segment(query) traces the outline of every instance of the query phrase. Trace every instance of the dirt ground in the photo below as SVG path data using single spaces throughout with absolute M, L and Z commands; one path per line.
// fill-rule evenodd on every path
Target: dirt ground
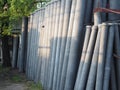
M 20 73 L 16 70 L 10 70 L 12 71 L 6 70 L 2 72 L 0 72 L 0 90 L 28 90 L 26 85 L 25 82 L 25 78 L 24 74 Z

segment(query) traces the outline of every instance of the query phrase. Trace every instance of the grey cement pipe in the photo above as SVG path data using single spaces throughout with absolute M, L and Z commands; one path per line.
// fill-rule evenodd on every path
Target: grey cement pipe
M 98 27 L 97 26 L 93 26 L 92 29 L 89 42 L 88 45 L 88 46 L 85 58 L 83 67 L 81 73 L 80 77 L 81 76 L 79 79 L 79 85 L 77 89 L 75 90 L 84 90 L 85 86 L 85 84 L 88 73 L 89 70 L 92 57 L 95 45 L 95 43 L 98 31 Z
M 12 62 L 12 68 L 17 68 L 18 55 L 18 50 L 19 40 L 19 36 L 18 35 L 14 35 L 13 38 L 13 49 Z
M 59 90 L 60 88 L 60 81 L 61 75 L 63 64 L 65 49 L 66 44 L 68 29 L 69 24 L 70 14 L 71 8 L 72 0 L 66 0 L 65 4 L 65 8 L 63 9 L 65 9 L 64 14 L 63 26 L 61 40 L 60 52 L 59 56 L 60 55 L 59 59 L 59 63 L 58 67 L 59 65 L 58 70 L 57 82 L 57 86 L 56 90 Z
M 92 29 L 91 31 L 91 26 L 86 26 L 86 32 L 84 42 L 81 56 L 80 61 L 79 67 L 77 75 L 77 78 L 75 84 L 75 88 L 74 89 L 76 90 L 79 85 L 78 86 L 79 82 L 81 76 L 82 70 L 83 67 L 86 54 L 89 41 L 91 33 Z
M 63 26 L 64 14 L 65 0 L 61 0 L 60 14 L 59 26 L 58 31 L 57 45 L 56 51 L 55 62 L 55 67 L 53 68 L 55 68 L 54 72 L 53 83 L 52 90 L 56 90 L 57 81 L 58 71 L 59 60 L 60 54 L 60 53 L 61 39 Z
M 73 90 L 74 88 L 76 78 L 79 62 L 79 61 L 82 49 L 82 43 L 83 45 L 82 41 L 83 37 L 82 38 L 84 31 L 83 32 L 84 22 L 85 10 L 84 10 L 86 6 L 86 1 L 88 0 L 77 0 L 75 12 L 75 14 L 73 26 L 73 30 L 71 40 L 71 44 L 70 48 L 71 47 L 69 55 L 69 59 L 68 63 L 67 74 L 66 78 L 65 87 L 64 89 L 67 90 Z
M 36 48 L 38 48 L 37 52 L 38 56 L 37 61 L 38 59 L 37 64 L 38 64 L 37 67 L 36 71 L 37 69 L 36 73 L 36 76 L 35 81 L 38 82 L 39 82 L 40 75 L 41 69 L 41 63 L 40 56 L 41 58 L 40 54 L 40 50 L 41 38 L 40 39 L 41 35 L 41 29 L 40 31 L 41 25 L 41 10 L 39 10 L 39 16 L 38 21 L 39 19 L 38 28 L 38 37 L 39 35 L 38 40 L 38 47 Z
M 22 36 L 21 40 L 22 38 L 21 49 L 21 53 L 20 64 L 19 71 L 21 72 L 25 71 L 25 65 L 26 59 L 26 55 L 27 51 L 26 53 L 27 49 L 27 37 L 28 23 L 28 18 L 27 17 L 23 17 L 22 21 L 23 20 L 22 24 L 23 22 L 22 27 Z
M 59 15 L 60 11 L 60 1 L 58 1 L 57 4 L 56 19 L 55 31 L 55 35 L 54 40 L 55 38 L 53 45 L 54 45 L 53 50 L 49 53 L 53 53 L 50 55 L 53 55 L 49 58 L 51 59 L 50 66 L 50 74 L 49 78 L 50 78 L 48 85 L 48 89 L 46 90 L 52 90 L 53 80 L 54 71 L 55 61 L 56 50 L 57 40 L 58 31 L 57 30 L 59 26 L 59 17 L 60 13 Z
M 111 9 L 115 9 L 120 10 L 120 1 L 116 0 L 109 0 L 109 6 Z M 119 14 L 109 13 L 108 16 L 108 20 L 120 20 L 120 15 Z
M 115 52 L 119 57 L 120 55 L 120 45 L 119 47 L 120 43 L 120 37 L 119 33 L 118 29 L 119 31 L 118 25 L 115 25 L 115 41 L 114 39 L 115 43 L 115 47 L 114 45 L 115 51 Z M 116 58 L 115 57 L 116 62 L 115 66 L 116 64 L 116 70 L 117 76 L 116 74 L 117 78 L 116 76 L 117 82 L 117 86 L 118 90 L 120 90 L 120 76 L 119 78 L 120 74 L 120 59 Z
M 90 70 L 87 82 L 86 90 L 94 90 L 95 80 L 97 70 L 97 66 L 98 60 L 97 62 L 99 54 L 100 40 L 101 36 L 100 38 L 101 31 L 99 26 L 99 30 L 98 33 L 95 47 L 92 59 Z
M 33 38 L 31 36 L 32 35 L 33 15 L 32 14 L 30 19 L 32 20 L 30 22 L 32 23 L 30 24 L 29 37 L 28 38 L 29 38 L 29 41 L 28 41 L 29 44 L 28 43 L 29 47 L 28 47 L 28 52 L 27 53 L 28 56 L 27 56 L 27 60 L 29 63 L 28 63 L 28 67 L 27 68 L 28 68 L 28 78 L 31 79 L 31 76 L 30 76 L 30 58 L 32 57 L 30 55 L 31 53 L 30 51 L 31 51 L 31 39 Z M 30 38 L 29 37 L 30 37 Z
M 97 71 L 97 66 L 99 53 L 100 39 L 101 30 L 101 26 L 98 26 L 98 32 L 95 46 L 94 51 L 92 58 L 92 60 L 89 73 L 86 87 L 86 90 L 94 90 L 95 80 L 96 75 Z
M 118 90 L 117 87 L 116 75 L 115 68 L 114 63 L 115 65 L 114 61 L 115 63 L 114 59 L 115 60 L 112 56 L 112 61 L 111 65 L 112 63 L 111 70 L 111 90 Z M 114 33 L 115 33 L 115 32 L 114 31 Z
M 73 27 L 74 20 L 75 12 L 76 3 L 77 1 L 76 0 L 72 0 L 72 4 L 71 9 L 70 18 L 68 30 L 67 37 L 66 45 L 65 50 L 64 60 L 63 64 L 62 73 L 61 71 L 62 75 L 61 73 L 60 86 L 60 90 L 64 90 L 65 83 L 67 70 L 68 62 L 70 49 L 71 39 Z
M 115 28 L 114 25 L 112 25 L 109 27 L 109 31 L 107 32 L 109 32 L 108 37 L 107 49 L 106 54 L 105 67 L 104 76 L 103 89 L 104 90 L 109 90 L 109 84 L 110 78 L 110 74 L 112 63 L 113 47 L 114 35 Z
M 98 64 L 97 71 L 96 82 L 95 89 L 98 90 L 103 90 L 103 81 L 104 77 L 103 79 L 104 75 L 103 77 L 104 73 L 104 68 L 105 58 L 106 54 L 105 56 L 106 48 L 107 40 L 108 26 L 107 25 L 103 23 L 102 25 L 101 32 L 100 46 L 99 51 Z

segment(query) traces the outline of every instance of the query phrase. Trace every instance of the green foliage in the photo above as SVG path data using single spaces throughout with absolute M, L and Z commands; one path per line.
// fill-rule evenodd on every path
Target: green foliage
M 32 12 L 36 9 L 36 5 L 35 0 L 0 0 L 0 35 L 11 35 L 11 31 L 13 28 L 16 22 L 17 22 L 24 16 L 29 16 L 31 12 Z

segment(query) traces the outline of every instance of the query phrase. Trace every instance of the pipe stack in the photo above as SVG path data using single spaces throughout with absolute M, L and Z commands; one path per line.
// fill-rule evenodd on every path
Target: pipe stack
M 102 7 L 106 8 L 108 1 L 106 0 L 102 1 L 96 0 L 53 0 L 44 7 L 38 10 L 31 14 L 29 18 L 28 29 L 27 52 L 26 69 L 25 68 L 27 78 L 36 82 L 37 83 L 41 83 L 45 90 L 120 90 L 120 62 L 119 63 L 120 49 L 119 47 L 120 43 L 120 30 L 119 32 L 120 26 L 119 21 L 108 21 L 111 20 L 118 20 L 119 16 L 116 17 L 116 19 L 112 18 L 113 14 L 104 13 L 98 12 L 93 13 L 93 8 Z M 116 9 L 118 9 L 113 4 L 109 4 Z M 19 60 L 17 64 L 24 62 Z M 92 20 L 94 16 L 94 21 Z

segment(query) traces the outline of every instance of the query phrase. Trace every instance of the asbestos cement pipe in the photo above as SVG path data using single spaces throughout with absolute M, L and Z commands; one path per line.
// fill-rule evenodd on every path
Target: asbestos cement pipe
M 112 9 L 120 10 L 120 1 L 118 0 L 109 0 L 109 8 Z M 108 20 L 120 20 L 120 15 L 119 14 L 109 13 L 108 16 Z
M 103 77 L 104 73 L 104 68 L 105 58 L 106 54 L 105 56 L 106 48 L 107 40 L 108 26 L 104 23 L 102 24 L 101 33 L 100 46 L 99 51 L 98 64 L 97 71 L 96 82 L 95 89 L 98 90 L 103 90 L 103 81 L 104 77 L 103 79 L 104 75 Z
M 13 38 L 13 49 L 12 62 L 12 68 L 16 68 L 17 66 L 18 54 L 18 50 L 19 40 L 19 36 L 18 35 L 14 35 Z
M 84 36 L 83 35 L 84 31 L 83 30 L 84 26 L 84 22 L 85 10 L 84 10 L 86 6 L 86 1 L 88 0 L 77 0 L 75 12 L 75 14 L 73 26 L 73 30 L 71 40 L 71 46 L 70 44 L 71 49 L 70 50 L 68 63 L 67 74 L 66 78 L 65 87 L 64 89 L 67 90 L 73 90 L 74 88 L 76 77 L 78 69 L 79 61 L 82 49 L 82 40 Z
M 86 90 L 94 90 L 95 81 L 95 77 L 97 72 L 97 66 L 99 53 L 100 39 L 101 30 L 101 26 L 98 26 L 98 32 L 95 46 L 94 51 L 92 58 L 92 60 L 89 73 L 86 87 Z
M 50 60 L 51 58 L 50 62 L 51 60 L 50 65 L 50 73 L 49 78 L 48 89 L 46 90 L 52 90 L 53 82 L 54 69 L 55 63 L 56 47 L 57 45 L 57 40 L 58 30 L 57 32 L 59 25 L 59 20 L 60 6 L 60 1 L 58 1 L 57 4 L 56 16 L 56 20 L 55 31 L 55 35 L 54 39 L 55 39 L 53 43 L 54 48 L 53 46 L 51 53 L 50 51 L 51 55 Z M 52 41 L 52 40 L 51 39 L 51 41 Z
M 103 90 L 109 90 L 109 85 L 110 77 L 110 73 L 112 64 L 112 60 L 113 48 L 114 34 L 115 29 L 114 25 L 112 25 L 109 27 L 109 31 L 107 32 L 109 32 L 108 39 L 107 47 L 106 56 L 105 65 L 104 78 L 103 86 Z
M 74 89 L 76 90 L 79 85 L 78 86 L 80 78 L 81 77 L 82 69 L 83 67 L 86 54 L 89 41 L 91 33 L 92 29 L 91 31 L 91 26 L 86 26 L 86 32 L 83 46 L 81 57 L 78 71 L 77 76 L 76 83 L 75 84 L 75 88 Z
M 116 53 L 119 57 L 120 55 L 120 38 L 119 33 L 118 29 L 119 31 L 118 25 L 115 25 L 115 41 L 114 39 L 115 43 L 115 55 Z M 120 90 L 120 59 L 119 58 L 115 58 L 116 62 L 115 64 L 116 68 L 116 70 L 117 76 L 116 74 L 117 78 L 116 76 L 117 80 L 117 86 L 118 90 Z
M 61 0 L 60 13 L 60 18 L 59 23 L 58 34 L 57 45 L 56 52 L 55 61 L 55 65 L 54 69 L 55 67 L 54 72 L 53 83 L 52 90 L 56 90 L 57 84 L 58 68 L 59 63 L 60 51 L 61 46 L 60 48 L 61 44 L 61 39 L 63 26 L 64 14 L 65 0 Z
M 60 85 L 60 90 L 64 90 L 66 77 L 67 70 L 69 55 L 70 49 L 71 39 L 73 27 L 73 25 L 75 13 L 76 2 L 78 2 L 76 0 L 72 0 L 72 3 L 70 16 L 69 25 L 68 29 L 67 38 L 65 49 L 64 61 L 63 59 L 64 63 L 63 61 L 63 66 L 61 74 Z
M 85 83 L 87 79 L 87 77 L 89 70 L 92 57 L 95 45 L 95 43 L 98 31 L 98 27 L 97 26 L 93 26 L 92 29 L 90 38 L 87 50 L 85 58 L 85 61 L 83 62 L 85 62 L 83 66 L 82 71 L 80 76 L 81 76 L 79 79 L 79 84 L 78 89 L 75 90 L 84 90 L 85 86 Z
M 61 44 L 60 48 L 61 46 L 60 51 L 59 63 L 58 67 L 59 65 L 58 70 L 57 82 L 57 86 L 56 90 L 59 90 L 60 88 L 59 89 L 60 85 L 60 81 L 61 75 L 63 64 L 65 49 L 66 44 L 68 29 L 69 24 L 70 14 L 71 8 L 72 0 L 66 0 L 65 4 L 65 8 L 63 9 L 65 9 L 64 16 L 63 24 L 62 35 L 61 40 L 62 38 L 61 43 Z
M 28 28 L 28 17 L 23 17 L 22 21 L 23 19 L 22 26 L 22 36 L 21 40 L 22 38 L 21 48 L 21 52 L 20 65 L 19 71 L 22 72 L 26 71 L 25 70 L 26 59 L 26 55 L 27 51 L 26 53 L 27 49 L 27 34 L 28 30 L 27 32 Z

